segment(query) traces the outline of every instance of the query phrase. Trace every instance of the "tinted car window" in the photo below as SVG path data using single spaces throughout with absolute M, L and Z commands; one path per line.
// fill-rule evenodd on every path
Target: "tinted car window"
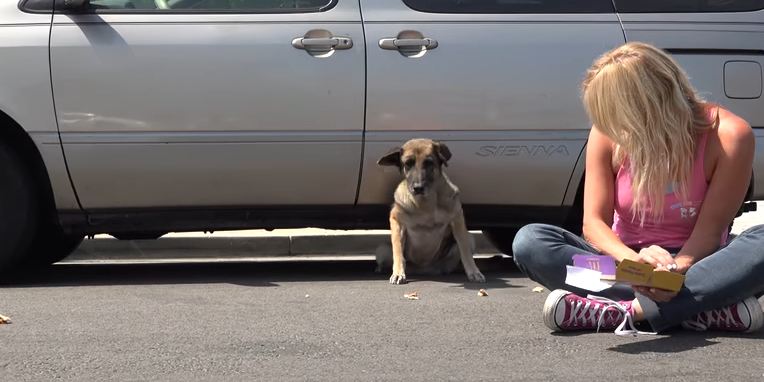
M 764 0 L 617 0 L 615 1 L 618 12 L 627 13 L 656 13 L 679 12 L 693 13 L 694 12 L 734 12 L 751 11 L 764 9 Z
M 26 0 L 20 3 L 20 8 L 25 11 L 51 11 L 53 4 L 53 0 Z
M 411 8 L 422 12 L 441 13 L 609 13 L 614 11 L 611 0 L 587 0 L 583 1 L 563 0 L 404 0 L 405 4 Z
M 244 12 L 281 11 L 316 11 L 330 4 L 333 0 L 156 0 L 90 0 L 90 4 L 93 9 L 140 10 L 149 10 L 166 11 L 179 10 L 184 11 L 188 10 L 205 11 L 240 11 Z

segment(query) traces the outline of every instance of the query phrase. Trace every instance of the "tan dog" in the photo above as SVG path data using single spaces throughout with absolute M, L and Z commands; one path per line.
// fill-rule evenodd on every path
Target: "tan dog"
M 445 144 L 426 139 L 413 139 L 379 159 L 378 164 L 384 166 L 397 166 L 404 177 L 394 192 L 394 202 L 389 216 L 391 235 L 391 247 L 381 247 L 377 253 L 378 272 L 389 265 L 392 259 L 392 274 L 389 280 L 392 284 L 406 283 L 406 265 L 408 261 L 416 269 L 425 273 L 449 273 L 456 269 L 460 261 L 469 280 L 473 282 L 485 282 L 485 278 L 476 265 L 472 254 L 473 242 L 466 226 L 459 196 L 459 190 L 449 179 L 443 170 L 452 155 Z

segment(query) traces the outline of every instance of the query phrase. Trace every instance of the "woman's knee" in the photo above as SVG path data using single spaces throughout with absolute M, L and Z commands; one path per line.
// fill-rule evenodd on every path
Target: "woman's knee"
M 744 248 L 748 251 L 763 254 L 762 249 L 764 246 L 764 225 L 757 225 L 747 229 L 730 240 L 727 246 L 733 246 L 736 248 Z
M 521 264 L 525 264 L 540 253 L 544 252 L 546 242 L 543 238 L 548 237 L 555 227 L 545 224 L 534 223 L 524 226 L 516 233 L 512 246 L 512 254 L 516 263 Z
M 762 225 L 756 225 L 749 228 L 745 230 L 736 237 L 741 237 L 748 236 L 746 237 L 751 237 L 755 239 L 764 240 L 764 224 L 760 224 Z

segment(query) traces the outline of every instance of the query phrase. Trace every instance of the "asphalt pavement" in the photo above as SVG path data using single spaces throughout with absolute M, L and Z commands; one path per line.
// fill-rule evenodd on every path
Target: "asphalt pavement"
M 387 283 L 387 275 L 374 274 L 371 261 L 331 261 L 162 264 L 64 264 L 38 274 L 2 282 L 0 305 L 13 318 L 13 324 L 0 326 L 0 372 L 3 381 L 98 380 L 246 381 L 321 380 L 539 380 L 662 380 L 691 381 L 724 379 L 738 381 L 764 379 L 763 333 L 748 336 L 680 331 L 660 336 L 618 337 L 611 333 L 552 334 L 541 322 L 541 307 L 547 292 L 533 292 L 537 285 L 520 275 L 505 259 L 489 258 L 479 262 L 489 278 L 486 285 L 465 284 L 463 274 L 440 278 L 413 278 L 410 284 L 396 287 Z M 417 290 L 420 300 L 408 300 L 402 295 Z M 485 287 L 488 297 L 478 297 L 477 289 Z
M 416 380 L 577 381 L 582 380 L 764 381 L 764 332 L 748 335 L 678 331 L 656 336 L 619 337 L 611 333 L 552 334 L 541 321 L 541 307 L 549 291 L 534 292 L 538 285 L 524 277 L 507 258 L 486 249 L 478 262 L 489 281 L 483 285 L 467 283 L 463 274 L 432 278 L 412 276 L 410 284 L 395 286 L 386 282 L 389 275 L 373 273 L 374 261 L 364 252 L 336 254 L 286 254 L 263 256 L 208 243 L 207 256 L 188 248 L 155 250 L 135 243 L 103 241 L 93 248 L 41 272 L 0 279 L 0 313 L 13 319 L 12 325 L 0 325 L 0 381 L 74 380 L 79 381 L 179 381 Z M 322 231 L 278 232 L 269 237 L 288 237 L 337 235 L 346 241 L 349 234 L 374 235 L 385 232 L 326 233 Z M 122 257 L 109 253 L 109 242 L 122 248 Z M 418 291 L 419 300 L 407 300 L 403 294 Z M 762 221 L 759 216 L 748 216 L 748 225 Z M 202 233 L 170 236 L 204 238 Z M 479 288 L 485 288 L 488 296 L 478 297 Z

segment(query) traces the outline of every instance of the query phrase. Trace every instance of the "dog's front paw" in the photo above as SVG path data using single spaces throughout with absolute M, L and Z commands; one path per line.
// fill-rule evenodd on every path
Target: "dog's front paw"
M 477 270 L 473 272 L 469 272 L 467 275 L 468 279 L 470 282 L 481 283 L 485 283 L 486 281 L 485 276 L 479 271 Z
M 390 284 L 404 284 L 407 282 L 406 279 L 406 275 L 401 273 L 402 274 L 399 274 L 393 273 L 389 280 Z

